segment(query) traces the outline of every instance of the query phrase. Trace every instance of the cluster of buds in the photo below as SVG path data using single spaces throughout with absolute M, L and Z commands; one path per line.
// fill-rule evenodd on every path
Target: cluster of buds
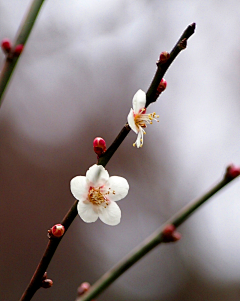
M 155 95 L 155 99 L 157 99 L 162 92 L 166 89 L 167 85 L 167 81 L 163 78 L 162 78 L 157 88 L 156 94 Z
M 17 46 L 12 50 L 12 45 L 11 41 L 7 38 L 6 38 L 4 39 L 3 39 L 1 43 L 1 47 L 4 53 L 11 56 L 12 58 L 12 56 L 19 57 L 22 52 L 24 48 L 24 45 L 22 44 L 15 45 Z
M 53 281 L 51 279 L 47 279 L 47 272 L 45 272 L 42 279 L 41 286 L 43 288 L 49 288 L 53 286 Z
M 48 229 L 48 237 L 51 238 L 59 238 L 63 236 L 65 231 L 65 230 L 64 226 L 60 224 L 58 224 L 54 225 L 49 231 Z
M 96 137 L 93 142 L 93 147 L 94 151 L 98 156 L 99 158 L 106 150 L 106 143 L 104 139 L 100 137 Z
M 176 229 L 174 225 L 170 224 L 168 226 L 167 224 L 162 232 L 163 242 L 175 242 L 181 239 L 181 234 L 177 232 L 176 233 Z

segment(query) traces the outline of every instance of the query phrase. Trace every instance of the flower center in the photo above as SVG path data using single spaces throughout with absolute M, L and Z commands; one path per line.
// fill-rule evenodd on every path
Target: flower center
M 105 209 L 106 207 L 109 203 L 108 199 L 100 192 L 100 188 L 101 187 L 97 188 L 90 187 L 88 195 L 88 198 L 91 203 L 95 205 L 104 205 Z
M 134 114 L 134 119 L 136 126 L 146 127 L 148 123 L 149 124 L 152 124 L 153 119 L 154 120 L 158 122 L 160 121 L 156 119 L 160 117 L 159 116 L 158 114 L 157 116 L 155 112 L 147 114 L 145 114 L 146 110 L 146 108 L 142 108 L 142 110 L 141 108 L 137 114 Z
M 143 143 L 143 134 L 146 134 L 145 130 L 142 129 L 148 126 L 146 125 L 148 124 L 152 124 L 153 119 L 154 120 L 158 122 L 160 121 L 156 118 L 159 118 L 159 114 L 158 116 L 154 111 L 153 113 L 145 114 L 146 112 L 146 108 L 141 108 L 138 113 L 134 113 L 134 120 L 135 124 L 138 128 L 140 133 L 139 140 L 140 138 L 140 147 L 142 147 Z M 137 144 L 135 143 L 132 145 L 134 146 Z

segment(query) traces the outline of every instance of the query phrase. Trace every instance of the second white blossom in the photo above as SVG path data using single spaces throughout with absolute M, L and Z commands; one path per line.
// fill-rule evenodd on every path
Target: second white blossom
M 130 127 L 137 135 L 137 138 L 133 146 L 137 146 L 137 148 L 142 147 L 143 143 L 143 135 L 146 134 L 145 130 L 142 128 L 146 128 L 147 124 L 152 124 L 153 119 L 154 120 L 158 121 L 156 118 L 160 117 L 154 112 L 155 113 L 146 114 L 146 93 L 140 89 L 139 89 L 134 96 L 132 101 L 133 105 L 128 115 L 127 120 Z

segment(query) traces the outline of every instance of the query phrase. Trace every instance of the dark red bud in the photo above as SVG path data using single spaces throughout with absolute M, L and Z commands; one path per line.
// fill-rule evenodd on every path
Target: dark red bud
M 14 55 L 16 56 L 20 56 L 20 55 L 22 52 L 24 48 L 24 45 L 20 44 L 16 46 L 14 50 Z
M 1 45 L 2 50 L 6 53 L 9 53 L 11 50 L 12 45 L 10 40 L 6 38 L 2 40 Z
M 53 286 L 53 281 L 50 279 L 46 279 L 42 281 L 41 287 L 45 288 L 49 288 Z
M 165 90 L 167 86 L 167 81 L 163 78 L 162 78 L 158 86 L 157 90 L 159 93 L 159 94 Z
M 165 51 L 161 53 L 159 59 L 160 62 L 165 62 L 169 59 L 170 55 L 167 51 Z
M 226 175 L 225 176 L 229 179 L 231 180 L 239 176 L 240 174 L 240 167 L 235 166 L 232 164 L 228 166 L 226 171 Z
M 175 228 L 176 229 L 174 225 L 170 224 L 168 226 L 167 224 L 162 232 L 163 235 L 166 236 L 173 236 L 171 235 L 175 232 Z
M 177 241 L 181 239 L 181 234 L 175 231 L 176 229 L 174 225 L 170 224 L 168 226 L 167 224 L 162 232 L 163 240 L 163 242 L 173 242 Z

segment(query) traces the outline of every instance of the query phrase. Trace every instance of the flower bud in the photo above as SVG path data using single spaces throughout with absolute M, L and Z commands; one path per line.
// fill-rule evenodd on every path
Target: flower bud
M 90 286 L 91 285 L 87 282 L 83 282 L 78 288 L 77 292 L 78 296 L 81 296 L 82 295 L 89 290 Z
M 159 94 L 165 90 L 167 86 L 167 81 L 163 78 L 162 78 L 158 86 L 157 90 L 159 93 Z
M 232 164 L 228 166 L 226 171 L 226 175 L 225 175 L 227 179 L 231 180 L 239 176 L 240 174 L 240 167 L 237 167 Z
M 49 235 L 49 237 L 62 237 L 65 231 L 65 230 L 64 226 L 60 224 L 57 224 L 55 225 L 48 231 Z
M 20 55 L 22 52 L 24 48 L 24 45 L 20 44 L 16 46 L 14 50 L 14 55 L 16 56 L 20 56 Z
M 45 288 L 49 288 L 53 286 L 53 281 L 50 279 L 46 279 L 42 281 L 41 286 L 41 287 Z
M 42 278 L 42 281 L 47 279 L 47 272 L 45 272 Z
M 95 153 L 99 156 L 103 154 L 106 150 L 106 143 L 104 139 L 100 137 L 96 137 L 93 142 L 93 148 Z
M 170 55 L 167 51 L 165 51 L 161 53 L 159 59 L 160 62 L 165 62 L 169 59 Z
M 175 227 L 173 224 L 169 224 L 168 226 L 167 224 L 162 232 L 163 235 L 166 236 L 172 236 L 175 231 L 176 228 Z
M 185 38 L 178 43 L 178 47 L 182 50 L 186 48 L 187 46 L 187 39 Z
M 163 243 L 164 242 L 173 242 L 177 241 L 181 239 L 181 234 L 175 231 L 175 229 L 176 229 L 174 225 L 170 224 L 171 225 L 166 225 L 162 232 Z
M 2 40 L 1 45 L 2 50 L 6 53 L 9 53 L 11 50 L 12 45 L 10 40 L 6 38 Z

